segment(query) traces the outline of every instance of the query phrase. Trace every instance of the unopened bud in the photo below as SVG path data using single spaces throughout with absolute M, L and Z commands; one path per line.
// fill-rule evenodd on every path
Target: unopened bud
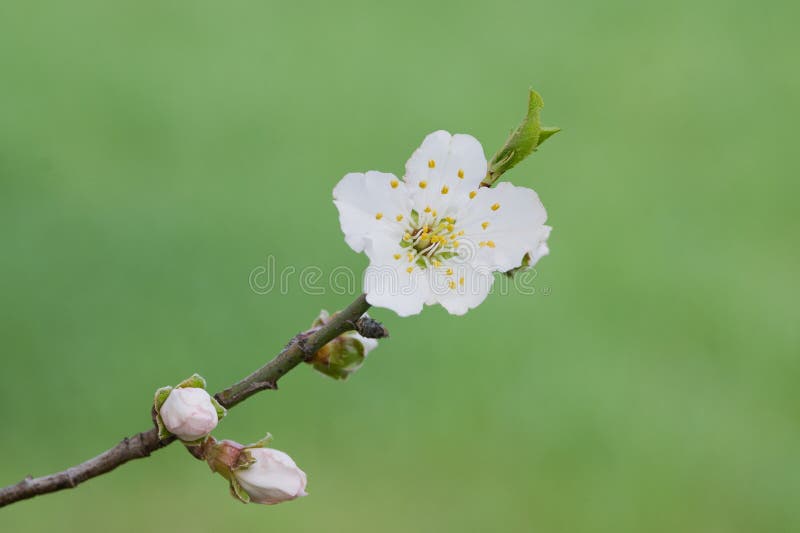
M 295 499 L 307 495 L 305 491 L 307 479 L 305 474 L 287 454 L 281 451 L 265 447 L 272 438 L 268 436 L 256 443 L 245 446 L 230 440 L 217 441 L 212 438 L 207 439 L 203 447 L 203 454 L 212 470 L 226 478 L 229 482 L 232 495 L 244 503 L 257 503 L 271 505 Z
M 195 441 L 208 435 L 217 426 L 219 418 L 215 407 L 212 403 L 210 395 L 204 390 L 199 388 L 177 388 L 172 391 L 160 409 L 160 414 L 166 429 L 183 441 Z
M 340 335 L 322 347 L 308 362 L 318 371 L 335 379 L 344 380 L 357 371 L 363 364 L 369 352 L 378 346 L 378 340 L 365 337 L 355 331 L 349 331 Z M 323 325 L 331 319 L 324 309 L 313 325 Z
M 234 470 L 234 475 L 242 489 L 248 494 L 251 502 L 270 505 L 279 503 L 308 495 L 305 491 L 307 480 L 306 474 L 299 468 L 290 456 L 279 450 L 268 448 L 256 448 L 245 451 L 255 461 L 245 468 Z
M 165 438 L 170 435 L 174 435 L 186 443 L 198 444 L 200 440 L 207 436 L 217 425 L 219 421 L 226 413 L 225 409 L 205 391 L 205 380 L 196 374 L 174 388 L 170 387 L 165 387 L 158 390 L 155 396 L 154 405 L 156 420 L 159 430 L 160 438 Z

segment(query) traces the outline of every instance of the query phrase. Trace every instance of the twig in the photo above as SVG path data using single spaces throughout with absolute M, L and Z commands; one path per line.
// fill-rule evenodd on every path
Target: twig
M 363 293 L 344 310 L 332 316 L 330 321 L 322 326 L 313 328 L 296 336 L 275 358 L 239 382 L 215 395 L 216 399 L 226 408 L 231 408 L 261 390 L 277 388 L 277 381 L 285 374 L 315 353 L 326 344 L 342 333 L 356 329 L 364 336 L 376 338 L 389 335 L 384 328 L 381 335 L 372 323 L 358 320 L 370 307 Z M 27 477 L 18 483 L 0 489 L 0 507 L 35 496 L 75 487 L 86 480 L 102 475 L 131 460 L 143 458 L 175 441 L 175 437 L 159 440 L 157 429 L 152 428 L 125 439 L 112 448 L 93 458 L 60 472 L 37 478 Z

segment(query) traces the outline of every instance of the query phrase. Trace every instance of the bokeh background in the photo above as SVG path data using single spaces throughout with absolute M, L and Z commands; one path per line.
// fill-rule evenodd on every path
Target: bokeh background
M 796 3 L 709 0 L 574 2 L 231 2 L 5 0 L 0 9 L 0 485 L 63 469 L 113 445 L 126 435 L 148 428 L 152 391 L 199 371 L 219 390 L 266 361 L 323 309 L 341 309 L 353 295 L 303 292 L 296 273 L 308 266 L 362 270 L 367 260 L 346 248 L 331 200 L 332 186 L 348 171 L 375 169 L 401 173 L 406 159 L 427 133 L 440 128 L 476 135 L 490 156 L 523 114 L 529 85 L 545 97 L 544 123 L 565 129 L 506 177 L 538 190 L 550 213 L 552 254 L 539 264 L 535 294 L 495 295 L 464 317 L 450 317 L 438 307 L 406 320 L 376 309 L 393 333 L 350 381 L 340 384 L 303 367 L 282 380 L 280 392 L 264 392 L 236 408 L 216 434 L 246 442 L 270 432 L 309 474 L 309 498 L 276 507 L 244 506 L 229 498 L 225 482 L 176 445 L 71 490 L 0 509 L 0 531 L 269 531 L 800 532 L 800 375 L 797 122 L 799 81 Z M 295 267 L 287 292 L 254 293 L 247 278 L 272 255 L 278 268 Z

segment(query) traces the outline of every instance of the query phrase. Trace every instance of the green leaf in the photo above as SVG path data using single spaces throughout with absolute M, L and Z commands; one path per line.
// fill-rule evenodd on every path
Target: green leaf
M 487 174 L 481 185 L 486 186 L 491 186 L 506 172 L 515 166 L 536 150 L 537 146 L 559 131 L 559 128 L 547 127 L 542 127 L 540 121 L 540 113 L 544 104 L 540 95 L 534 90 L 530 88 L 528 108 L 526 115 L 518 126 L 510 135 L 503 146 L 497 151 L 489 162 Z
M 561 131 L 561 129 L 557 127 L 541 127 L 540 132 L 537 144 L 537 148 L 552 136 Z

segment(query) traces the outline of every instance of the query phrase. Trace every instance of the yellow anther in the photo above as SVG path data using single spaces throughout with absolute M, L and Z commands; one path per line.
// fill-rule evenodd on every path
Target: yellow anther
M 403 240 L 407 241 L 411 240 L 412 237 L 411 236 L 409 233 L 405 233 L 403 237 Z
M 429 233 L 425 232 L 424 231 L 421 235 L 421 239 L 423 240 L 428 238 L 429 237 Z
M 390 184 L 392 188 L 397 188 L 399 184 L 399 181 L 397 180 L 391 180 Z
M 430 206 L 426 206 L 424 210 L 424 212 L 429 213 L 431 212 L 431 210 Z
M 429 231 L 429 227 L 427 224 L 423 226 L 423 233 L 428 233 Z
M 456 288 L 456 284 L 453 280 L 449 281 L 449 285 L 450 289 L 454 289 Z
M 435 162 L 436 161 L 432 159 L 428 161 L 428 167 L 430 168 L 434 168 L 436 164 Z
M 452 232 L 454 229 L 454 225 L 452 223 L 447 225 L 447 231 Z
M 432 261 L 434 266 L 437 268 L 441 266 L 441 262 L 438 260 L 435 259 Z
M 464 173 L 463 169 L 459 169 L 458 172 L 458 178 L 463 179 L 464 177 Z
M 431 214 L 432 214 L 432 216 L 436 217 L 437 215 L 437 211 L 435 210 L 433 210 Z
M 466 233 L 465 232 L 464 230 L 460 230 L 457 234 L 457 236 L 462 236 Z
M 403 220 L 403 215 L 401 214 L 399 214 L 396 216 L 396 220 L 399 222 Z
M 464 285 L 465 280 L 464 277 L 461 277 L 459 280 L 459 284 L 462 285 Z
M 449 238 L 454 241 L 456 240 L 457 236 L 453 234 L 451 234 Z
M 484 241 L 480 241 L 479 243 L 479 247 L 482 247 L 486 246 L 486 242 Z
M 379 212 L 378 214 L 377 212 L 375 216 L 376 220 L 381 220 L 383 218 L 383 214 Z
M 472 199 L 477 195 L 477 192 L 475 191 L 471 191 L 469 194 L 469 198 Z
M 500 208 L 500 204 L 498 203 L 496 203 L 491 206 L 491 210 L 495 211 L 499 209 Z
M 394 254 L 393 256 L 395 260 L 399 260 L 401 258 L 401 254 L 397 253 L 398 254 Z
M 414 253 L 413 255 L 410 251 L 407 255 L 408 262 L 412 262 L 414 258 Z
M 489 225 L 489 223 L 490 222 L 486 221 L 481 224 L 481 225 L 484 230 L 486 230 Z
M 446 275 L 451 276 L 449 275 L 453 275 L 453 271 L 452 268 L 448 268 L 446 271 Z
M 491 248 L 495 248 L 495 243 L 491 240 L 487 241 L 486 240 L 486 245 Z
M 459 242 L 456 240 L 455 239 L 452 243 L 452 244 L 454 247 L 458 247 L 459 246 Z
M 420 188 L 425 189 L 427 186 L 427 182 L 425 181 L 420 181 L 418 185 L 419 185 Z
M 449 192 L 449 188 L 445 185 L 444 185 L 441 190 L 442 195 L 443 194 L 447 194 Z
M 406 272 L 410 274 L 411 272 L 412 274 L 413 269 L 412 265 L 411 267 L 410 265 L 406 270 Z

